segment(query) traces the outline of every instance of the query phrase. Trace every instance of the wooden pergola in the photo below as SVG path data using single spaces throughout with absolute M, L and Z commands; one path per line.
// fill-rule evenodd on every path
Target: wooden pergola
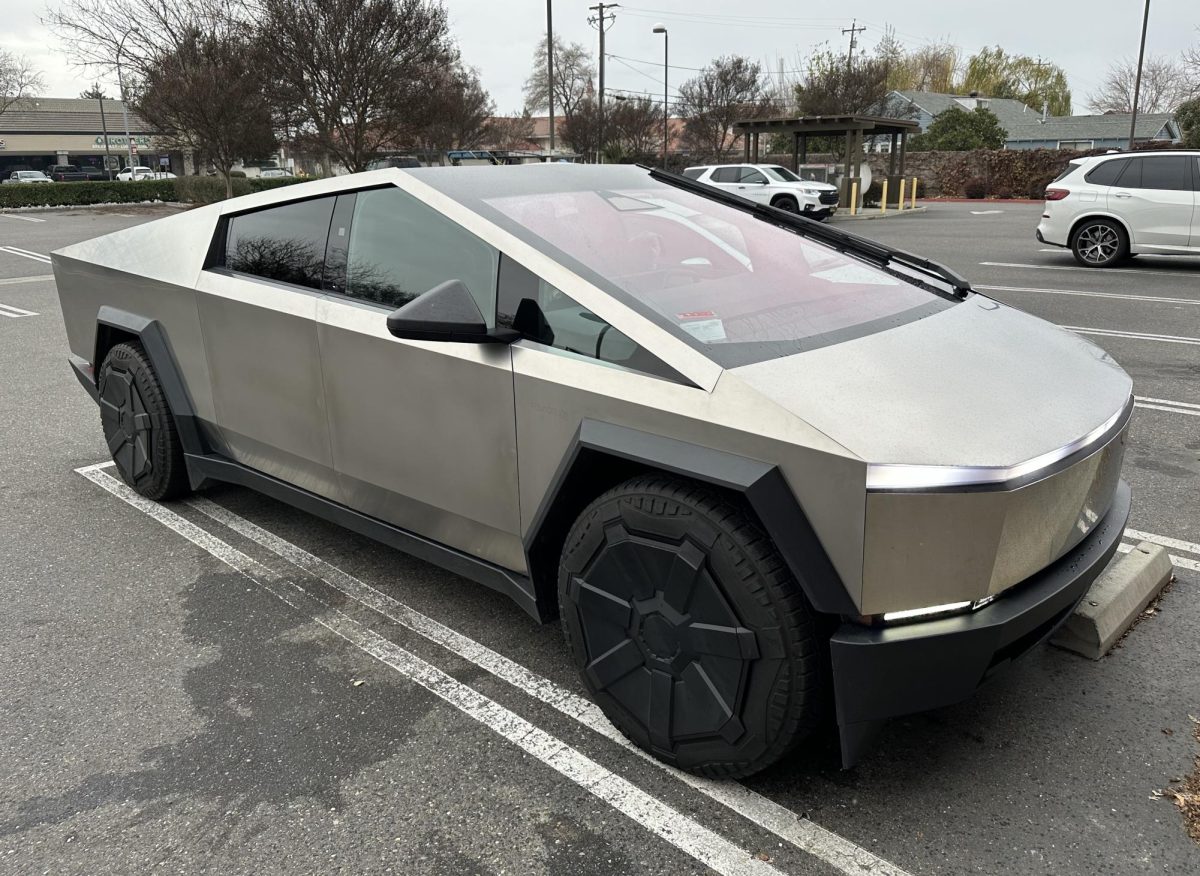
M 797 170 L 800 164 L 806 163 L 809 137 L 844 137 L 845 143 L 843 166 L 846 191 L 842 192 L 843 203 L 849 203 L 849 182 L 861 179 L 861 167 L 863 159 L 863 141 L 866 136 L 890 136 L 889 177 L 904 176 L 907 136 L 919 132 L 919 124 L 916 120 L 869 116 L 808 116 L 791 118 L 763 118 L 738 121 L 732 125 L 734 132 L 743 135 L 743 160 L 747 163 L 757 163 L 759 159 L 759 138 L 762 133 L 792 135 L 792 169 Z

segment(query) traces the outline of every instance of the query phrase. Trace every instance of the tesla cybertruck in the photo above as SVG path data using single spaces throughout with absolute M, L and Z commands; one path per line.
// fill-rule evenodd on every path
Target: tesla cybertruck
M 747 776 L 805 744 L 830 714 L 837 720 L 844 764 L 853 764 L 884 719 L 963 700 L 989 675 L 1051 635 L 1113 555 L 1130 511 L 1130 490 L 1119 476 L 1132 409 L 1131 378 L 1092 342 L 983 296 L 947 267 L 664 172 L 628 165 L 386 169 L 278 188 L 181 213 L 61 249 L 52 256 L 75 373 L 99 404 L 101 426 L 121 478 L 145 497 L 165 501 L 217 481 L 242 484 L 503 592 L 539 622 L 561 615 L 570 652 L 590 693 L 620 730 L 657 757 L 708 776 Z

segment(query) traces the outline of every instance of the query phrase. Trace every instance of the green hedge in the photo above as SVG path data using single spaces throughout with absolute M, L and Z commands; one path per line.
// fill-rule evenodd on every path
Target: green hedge
M 0 185 L 0 208 L 71 206 L 110 203 L 136 203 L 148 201 L 177 202 L 199 204 L 213 203 L 225 198 L 225 181 L 219 177 L 185 176 L 174 179 L 127 181 L 56 182 L 49 184 L 12 184 Z M 300 182 L 299 178 L 243 179 L 234 178 L 233 191 L 236 196 Z

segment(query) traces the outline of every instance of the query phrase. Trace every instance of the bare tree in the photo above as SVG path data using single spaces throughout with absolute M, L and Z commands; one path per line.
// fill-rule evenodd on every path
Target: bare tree
M 626 155 L 637 157 L 652 155 L 662 147 L 662 104 L 645 97 L 617 100 L 606 115 L 606 137 L 617 143 Z
M 840 54 L 825 48 L 809 57 L 806 77 L 796 88 L 796 101 L 800 115 L 835 115 L 866 114 L 887 115 L 890 90 L 888 86 L 889 66 L 885 59 L 869 57 L 858 62 L 852 67 L 848 66 Z
M 164 132 L 162 139 L 179 148 L 199 152 L 212 162 L 225 181 L 227 197 L 232 197 L 231 169 L 239 159 L 265 157 L 276 146 L 267 99 L 262 88 L 263 70 L 255 45 L 235 28 L 210 27 L 185 34 L 178 46 L 154 59 L 135 83 L 131 95 L 133 107 L 152 127 Z
M 762 84 L 762 71 L 759 65 L 744 57 L 735 55 L 716 59 L 680 86 L 679 115 L 684 123 L 683 141 L 690 147 L 719 160 L 724 160 L 729 156 L 740 138 L 732 129 L 733 122 L 743 119 L 759 117 L 768 109 L 769 103 Z
M 534 120 L 527 109 L 518 115 L 495 117 L 490 120 L 488 124 L 487 142 L 494 148 L 505 150 L 526 149 L 530 147 L 534 132 Z
M 31 64 L 27 58 L 5 51 L 0 51 L 0 116 L 19 101 L 35 96 L 45 87 L 42 76 Z
M 580 104 L 592 95 L 595 66 L 590 52 L 580 43 L 565 44 L 556 35 L 554 43 L 554 102 L 564 118 L 569 118 Z M 548 108 L 547 53 L 547 41 L 544 35 L 534 53 L 532 69 L 524 87 L 526 109 L 532 112 L 540 112 Z
M 429 109 L 430 120 L 420 132 L 419 140 L 426 151 L 440 152 L 450 149 L 476 149 L 488 134 L 490 120 L 495 108 L 487 91 L 483 88 L 476 70 L 456 65 L 452 68 L 435 71 L 429 83 L 431 105 Z
M 576 103 L 570 116 L 565 116 L 558 132 L 561 140 L 576 152 L 582 155 L 590 155 L 599 149 L 599 113 L 598 100 L 593 96 L 589 96 Z M 611 102 L 608 109 L 611 113 Z
M 261 40 L 272 63 L 272 97 L 303 120 L 299 134 L 313 140 L 350 170 L 360 172 L 379 151 L 418 141 L 422 130 L 431 122 L 436 102 L 428 84 L 438 71 L 454 66 L 458 54 L 450 38 L 446 10 L 434 0 L 257 0 Z M 328 156 L 323 161 L 326 174 L 332 170 Z
M 1169 112 L 1190 97 L 1200 92 L 1200 82 L 1188 76 L 1182 64 L 1164 56 L 1147 56 L 1144 60 L 1138 104 L 1139 112 L 1150 113 Z M 1094 111 L 1100 113 L 1132 113 L 1136 76 L 1136 62 L 1127 59 L 1112 63 L 1100 87 L 1088 95 L 1088 105 Z

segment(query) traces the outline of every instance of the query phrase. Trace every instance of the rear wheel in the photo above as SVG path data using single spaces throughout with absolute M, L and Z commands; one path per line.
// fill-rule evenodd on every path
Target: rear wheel
M 1074 234 L 1071 243 L 1071 248 L 1077 262 L 1088 267 L 1108 267 L 1120 261 L 1128 256 L 1129 244 L 1124 229 L 1115 222 L 1105 219 L 1090 219 L 1081 224 Z
M 178 497 L 190 491 L 181 445 L 161 384 L 140 342 L 115 344 L 106 356 L 99 371 L 98 390 L 102 426 L 105 438 L 120 477 L 142 496 L 156 501 Z
M 785 195 L 777 197 L 772 203 L 772 206 L 787 212 L 796 213 L 800 212 L 799 204 L 795 198 L 791 196 Z
M 710 488 L 658 474 L 629 480 L 598 498 L 579 516 L 566 540 L 559 572 L 559 599 L 568 646 L 590 692 L 605 713 L 631 740 L 657 757 L 687 770 L 715 777 L 743 777 L 774 764 L 808 736 L 820 718 L 825 700 L 825 652 L 812 610 L 774 546 L 746 511 Z

